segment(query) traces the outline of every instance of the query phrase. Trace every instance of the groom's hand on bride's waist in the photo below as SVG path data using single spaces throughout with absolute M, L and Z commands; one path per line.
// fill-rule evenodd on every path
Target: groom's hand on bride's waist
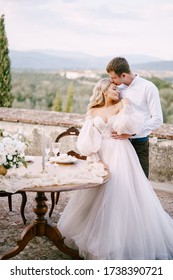
M 118 135 L 117 132 L 113 131 L 112 130 L 111 136 L 113 139 L 124 140 L 132 137 L 132 135 L 130 134 L 124 134 Z

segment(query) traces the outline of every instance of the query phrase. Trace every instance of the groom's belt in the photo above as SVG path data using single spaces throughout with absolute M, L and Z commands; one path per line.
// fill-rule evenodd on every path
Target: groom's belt
M 133 143 L 145 142 L 148 141 L 149 137 L 147 135 L 146 137 L 136 138 L 130 138 L 129 140 Z

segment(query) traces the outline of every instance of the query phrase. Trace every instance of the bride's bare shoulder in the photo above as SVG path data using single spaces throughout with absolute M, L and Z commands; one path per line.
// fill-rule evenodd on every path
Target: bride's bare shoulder
M 123 108 L 123 103 L 121 99 L 118 103 L 118 111 L 121 111 Z
M 94 117 L 95 110 L 96 109 L 92 108 L 88 110 L 86 114 L 86 115 L 90 117 Z

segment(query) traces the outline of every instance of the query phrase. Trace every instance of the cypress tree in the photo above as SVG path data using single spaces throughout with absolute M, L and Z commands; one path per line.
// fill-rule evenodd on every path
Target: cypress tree
M 53 102 L 53 110 L 58 112 L 62 112 L 62 97 L 60 91 L 57 91 L 56 97 L 55 98 Z
M 12 105 L 13 100 L 13 96 L 11 92 L 12 87 L 11 84 L 11 72 L 10 67 L 11 65 L 9 57 L 8 42 L 5 30 L 4 17 L 4 15 L 3 14 L 0 18 L 0 107 L 11 107 Z
M 67 89 L 67 98 L 66 103 L 65 112 L 68 112 L 69 113 L 73 111 L 73 98 L 74 90 L 73 83 L 70 83 Z

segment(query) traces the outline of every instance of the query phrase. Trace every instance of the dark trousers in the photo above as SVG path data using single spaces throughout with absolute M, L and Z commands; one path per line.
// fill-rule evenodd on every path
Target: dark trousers
M 148 178 L 149 174 L 149 140 L 142 142 L 136 142 L 136 141 L 132 139 L 130 140 L 134 148 L 135 149 L 139 159 L 140 163 L 147 178 Z

